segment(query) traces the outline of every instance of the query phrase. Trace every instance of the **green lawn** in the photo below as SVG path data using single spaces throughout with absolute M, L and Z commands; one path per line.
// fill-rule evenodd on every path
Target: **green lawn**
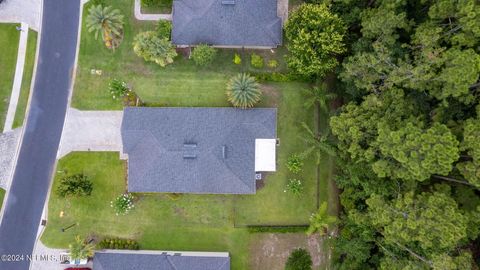
M 206 68 L 200 68 L 184 56 L 179 55 L 173 64 L 163 68 L 153 63 L 147 63 L 133 53 L 132 44 L 135 34 L 141 31 L 155 29 L 155 22 L 140 22 L 130 17 L 126 17 L 124 29 L 124 39 L 120 47 L 113 52 L 105 48 L 100 38 L 95 41 L 93 33 L 87 32 L 85 24 L 82 28 L 79 61 L 73 97 L 72 106 L 79 109 L 92 110 L 122 109 L 121 102 L 112 100 L 108 90 L 108 84 L 114 78 L 125 80 L 141 98 L 147 105 L 178 106 L 228 106 L 224 93 L 226 83 L 231 76 L 239 72 L 280 71 L 285 70 L 284 48 L 276 49 L 273 54 L 270 50 L 258 51 L 254 52 L 265 57 L 265 68 L 259 70 L 250 66 L 250 50 L 219 50 L 218 56 L 213 64 Z M 131 14 L 133 2 L 124 0 L 114 2 L 109 0 L 112 6 L 119 9 L 125 14 Z M 266 62 L 271 59 L 276 59 L 279 63 L 279 67 L 272 69 L 266 67 Z M 242 54 L 242 65 L 234 65 L 233 58 L 235 53 Z M 92 69 L 102 70 L 102 76 L 90 74 Z M 88 14 L 88 3 L 85 8 L 84 17 Z
M 5 120 L 14 79 L 17 55 L 20 32 L 16 29 L 17 24 L 5 24 L 1 23 L 0 26 L 0 96 L 0 130 L 3 130 Z
M 150 2 L 156 2 L 150 6 L 146 6 L 142 4 L 141 9 L 142 13 L 149 14 L 159 14 L 157 13 L 166 14 L 171 13 L 172 9 L 172 4 L 173 0 L 156 0 Z
M 36 53 L 37 37 L 37 32 L 33 30 L 29 30 L 27 45 L 27 49 L 24 70 L 20 95 L 18 102 L 14 120 L 13 127 L 15 128 L 21 126 L 25 117 L 26 109 L 30 92 L 31 85 Z
M 6 191 L 4 189 L 0 188 L 0 209 L 2 208 L 3 204 Z
M 278 171 L 268 176 L 264 187 L 258 190 L 256 195 L 237 196 L 233 195 L 182 195 L 180 199 L 174 201 L 164 195 L 149 195 L 136 194 L 140 199 L 137 203 L 133 212 L 126 216 L 116 217 L 108 203 L 116 196 L 125 191 L 125 170 L 124 163 L 118 159 L 118 153 L 74 153 L 60 160 L 53 188 L 54 192 L 60 176 L 69 173 L 84 172 L 94 180 L 94 191 L 91 198 L 69 199 L 59 198 L 53 191 L 50 199 L 48 224 L 42 240 L 46 245 L 53 247 L 67 247 L 75 235 L 87 235 L 91 233 L 103 235 L 131 237 L 139 240 L 142 249 L 164 249 L 229 251 L 232 256 L 232 269 L 248 269 L 249 252 L 248 247 L 252 236 L 241 226 L 245 225 L 266 224 L 276 225 L 307 224 L 309 215 L 316 210 L 317 190 L 314 161 L 306 160 L 304 171 L 299 177 L 305 181 L 305 190 L 302 196 L 297 197 L 283 191 L 289 177 L 285 165 L 285 159 L 292 153 L 304 147 L 297 137 L 301 134 L 298 119 L 310 119 L 311 111 L 303 109 L 303 96 L 299 90 L 306 86 L 300 83 L 278 83 L 264 86 L 266 96 L 262 102 L 264 106 L 278 105 L 279 110 L 278 123 L 278 133 L 281 143 L 278 153 Z M 75 223 L 79 225 L 63 233 L 58 232 L 61 228 Z M 321 182 L 321 190 L 326 190 L 326 180 Z M 323 193 L 321 200 L 326 200 Z M 59 217 L 62 210 L 64 217 Z

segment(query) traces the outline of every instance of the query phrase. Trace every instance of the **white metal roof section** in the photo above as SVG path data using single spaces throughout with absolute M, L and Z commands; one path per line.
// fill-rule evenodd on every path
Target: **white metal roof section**
M 255 172 L 269 172 L 276 171 L 276 139 L 255 139 Z

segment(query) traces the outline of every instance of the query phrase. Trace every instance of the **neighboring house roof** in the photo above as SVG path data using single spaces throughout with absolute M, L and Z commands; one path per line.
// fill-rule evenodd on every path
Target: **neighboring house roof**
M 277 0 L 173 0 L 173 19 L 172 40 L 173 44 L 180 45 L 193 45 L 204 44 L 222 46 L 239 46 L 252 47 L 256 46 L 267 47 L 276 47 L 282 43 L 282 21 L 277 15 Z
M 276 139 L 276 109 L 272 108 L 250 109 L 245 110 L 232 108 L 161 108 L 125 107 L 121 131 L 123 144 L 123 152 L 128 155 L 128 191 L 133 192 L 206 193 L 235 194 L 251 194 L 256 192 L 255 177 L 255 139 Z
M 230 258 L 227 256 L 221 257 L 197 256 L 191 255 L 185 256 L 181 255 L 167 255 L 159 252 L 139 251 L 116 251 L 112 250 L 108 251 L 95 252 L 93 263 L 93 269 L 98 270 L 230 270 Z

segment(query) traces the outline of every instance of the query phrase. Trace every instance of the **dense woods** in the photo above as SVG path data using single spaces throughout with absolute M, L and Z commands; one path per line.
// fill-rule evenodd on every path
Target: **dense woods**
M 342 211 L 338 237 L 334 241 L 335 264 L 337 269 L 477 269 L 480 262 L 480 80 L 480 2 L 473 0 L 346 0 L 318 1 L 310 0 L 312 4 L 329 6 L 331 11 L 346 24 L 346 51 L 338 60 L 339 64 L 335 70 L 337 95 L 343 97 L 343 105 L 330 121 L 331 130 L 336 139 L 339 172 L 336 180 L 341 192 Z

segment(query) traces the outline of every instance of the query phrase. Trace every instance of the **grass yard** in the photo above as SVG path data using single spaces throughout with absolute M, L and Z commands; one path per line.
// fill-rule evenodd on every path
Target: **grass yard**
M 153 2 L 151 5 L 147 6 L 143 4 L 143 0 L 142 3 L 141 8 L 141 12 L 145 14 L 168 14 L 172 12 L 172 4 L 173 0 L 151 0 L 146 2 Z
M 37 36 L 37 32 L 33 30 L 29 30 L 27 45 L 27 49 L 23 76 L 21 90 L 18 102 L 14 120 L 13 125 L 14 128 L 21 126 L 23 122 L 25 115 L 31 86 L 32 82 L 32 78 L 35 60 L 36 56 Z
M 2 208 L 3 204 L 6 191 L 4 189 L 0 188 L 0 209 Z
M 228 106 L 224 92 L 228 78 L 240 72 L 281 71 L 285 69 L 285 62 L 282 56 L 286 53 L 284 48 L 277 49 L 274 53 L 268 50 L 254 52 L 265 57 L 265 65 L 263 69 L 253 68 L 250 64 L 251 50 L 219 50 L 216 60 L 210 67 L 200 68 L 186 57 L 179 55 L 173 64 L 163 68 L 153 63 L 148 63 L 133 53 L 132 44 L 135 34 L 142 31 L 155 29 L 155 22 L 140 22 L 126 15 L 124 31 L 124 39 L 120 47 L 113 52 L 105 47 L 100 38 L 95 40 L 93 33 L 89 33 L 84 24 L 82 28 L 79 61 L 72 103 L 73 107 L 86 110 L 97 110 L 122 109 L 121 102 L 112 100 L 108 88 L 109 82 L 114 78 L 126 81 L 148 106 Z M 114 1 L 110 0 L 105 2 L 122 11 L 124 15 L 132 14 L 133 1 Z M 235 53 L 242 55 L 242 65 L 234 65 L 233 58 Z M 267 68 L 267 62 L 275 58 L 279 64 L 277 68 Z M 102 70 L 102 75 L 91 75 L 91 69 Z M 88 14 L 89 4 L 85 8 L 84 17 Z
M 168 196 L 159 194 L 136 194 L 139 199 L 133 212 L 126 216 L 116 217 L 109 204 L 115 197 L 125 191 L 125 165 L 118 157 L 118 153 L 73 153 L 60 160 L 49 204 L 49 217 L 46 231 L 41 240 L 48 246 L 66 248 L 76 234 L 84 236 L 91 234 L 136 238 L 144 249 L 167 249 L 213 251 L 230 251 L 232 258 L 232 269 L 248 269 L 253 258 L 248 249 L 255 236 L 248 233 L 242 225 L 266 224 L 276 225 L 307 224 L 309 215 L 316 209 L 317 195 L 317 185 L 315 179 L 315 167 L 312 160 L 307 161 L 302 176 L 305 181 L 305 193 L 299 197 L 283 192 L 289 176 L 286 171 L 285 160 L 291 152 L 303 147 L 299 139 L 300 131 L 297 119 L 308 119 L 311 111 L 303 109 L 303 97 L 299 90 L 306 86 L 300 83 L 283 83 L 263 85 L 265 95 L 262 106 L 279 106 L 278 131 L 281 142 L 279 150 L 278 172 L 267 177 L 265 186 L 254 195 L 237 196 L 231 195 L 183 195 L 177 200 L 172 200 Z M 91 197 L 64 199 L 57 196 L 54 192 L 62 175 L 82 172 L 93 178 L 94 190 Z M 58 232 L 62 228 L 77 223 L 77 225 L 64 233 Z M 322 182 L 321 190 L 327 190 L 326 182 Z
M 0 122 L 0 129 L 3 130 L 4 125 L 9 102 L 12 89 L 15 72 L 17 55 L 20 32 L 15 28 L 20 24 L 5 24 L 1 23 L 0 26 L 0 48 L 3 48 L 0 52 Z

